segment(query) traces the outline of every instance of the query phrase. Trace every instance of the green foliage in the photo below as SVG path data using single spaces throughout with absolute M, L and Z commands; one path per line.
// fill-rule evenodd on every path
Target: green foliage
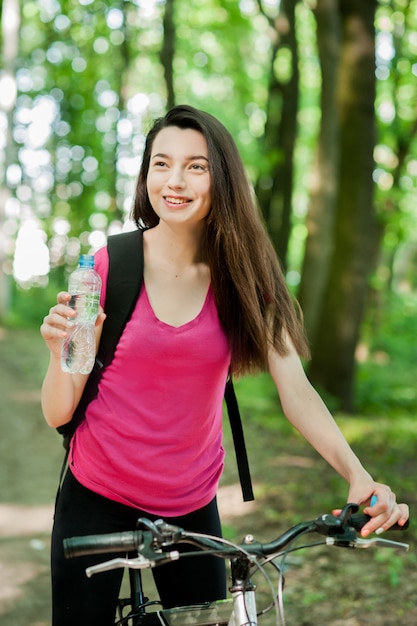
M 388 582 L 391 587 L 395 588 L 399 586 L 403 580 L 405 565 L 404 560 L 398 557 L 398 553 L 387 551 L 381 551 L 376 553 L 374 558 L 376 563 L 385 570 L 385 575 Z M 416 555 L 410 554 L 409 560 L 415 563 L 417 563 Z
M 362 332 L 362 342 L 358 350 L 356 394 L 356 412 L 361 415 L 376 415 L 394 418 L 407 415 L 411 417 L 417 414 L 417 386 L 415 380 L 417 365 L 417 353 L 415 345 L 417 310 L 417 298 L 411 294 L 396 295 L 392 294 L 387 302 L 377 308 L 370 307 Z M 258 425 L 264 424 L 280 433 L 288 433 L 290 428 L 285 420 L 275 420 L 275 416 L 281 409 L 276 390 L 268 374 L 254 376 L 236 382 L 237 392 L 249 416 L 256 413 Z M 338 412 L 338 402 L 319 388 L 320 393 L 331 411 Z M 395 429 L 397 422 L 393 419 L 391 428 Z
M 12 298 L 13 305 L 9 313 L 1 322 L 9 328 L 39 328 L 46 313 L 56 302 L 56 297 L 58 292 L 64 289 L 67 283 L 67 277 L 63 277 L 63 269 L 58 269 L 50 274 L 47 287 L 32 287 L 28 289 L 24 289 L 13 283 L 11 298 Z
M 357 388 L 357 407 L 362 413 L 392 416 L 407 413 L 415 415 L 417 410 L 417 388 L 415 377 L 417 362 L 417 353 L 415 345 L 417 302 L 415 295 L 405 294 L 389 297 L 382 307 L 369 309 L 363 332 L 363 346 L 367 355 L 358 367 Z
M 375 151 L 376 165 L 374 175 L 376 186 L 376 205 L 380 223 L 384 225 L 385 234 L 378 274 L 379 284 L 387 284 L 399 275 L 415 288 L 415 276 L 410 274 L 404 278 L 402 266 L 410 244 L 415 248 L 416 242 L 415 236 L 410 234 L 415 231 L 417 198 L 416 171 L 417 135 L 416 116 L 411 104 L 417 96 L 416 71 L 416 44 L 412 34 L 417 26 L 417 4 L 414 0 L 405 3 L 401 1 L 388 2 L 384 0 L 380 5 L 377 15 L 376 23 L 380 54 L 377 54 L 377 88 L 376 109 L 378 124 L 378 144 Z

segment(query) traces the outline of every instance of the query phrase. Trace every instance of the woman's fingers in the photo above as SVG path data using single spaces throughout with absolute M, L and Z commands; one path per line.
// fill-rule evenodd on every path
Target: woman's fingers
M 372 517 L 371 521 L 363 528 L 362 535 L 365 536 L 373 532 L 380 534 L 388 529 L 395 524 L 404 525 L 408 519 L 409 513 L 409 508 L 405 503 L 397 504 L 395 495 L 387 485 L 378 485 L 378 488 L 370 499 L 370 503 L 363 511 Z
M 68 304 L 71 296 L 66 292 L 60 292 L 57 297 L 57 304 L 52 307 L 44 318 L 40 330 L 41 334 L 45 341 L 53 339 L 64 338 L 71 324 L 71 320 L 75 317 L 75 312 Z

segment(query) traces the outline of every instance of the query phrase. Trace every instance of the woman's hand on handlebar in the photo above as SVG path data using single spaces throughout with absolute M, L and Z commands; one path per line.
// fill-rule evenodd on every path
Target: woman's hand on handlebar
M 409 508 L 407 504 L 403 503 L 397 503 L 395 495 L 387 485 L 382 485 L 377 483 L 377 488 L 369 499 L 365 504 L 364 513 L 370 515 L 372 519 L 364 528 L 362 532 L 363 537 L 372 532 L 379 534 L 388 529 L 395 524 L 401 526 L 405 525 L 409 517 Z M 371 503 L 371 499 L 376 501 Z
M 363 512 L 372 518 L 363 528 L 361 533 L 364 538 L 375 531 L 378 535 L 392 526 L 397 523 L 402 527 L 407 522 L 409 515 L 409 508 L 407 504 L 403 503 L 400 504 L 396 502 L 396 497 L 388 485 L 373 482 L 365 488 L 351 485 L 348 502 L 356 502 L 360 505 L 365 507 Z

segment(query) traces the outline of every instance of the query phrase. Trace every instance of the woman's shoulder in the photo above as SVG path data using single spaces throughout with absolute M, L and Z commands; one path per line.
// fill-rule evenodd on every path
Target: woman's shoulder
M 108 271 L 109 262 L 108 251 L 107 246 L 104 246 L 96 251 L 94 255 L 94 261 L 96 272 L 97 270 L 100 275 L 102 271 Z

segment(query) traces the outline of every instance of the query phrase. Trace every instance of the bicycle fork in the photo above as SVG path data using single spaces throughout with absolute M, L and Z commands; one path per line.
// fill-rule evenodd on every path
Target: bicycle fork
M 257 626 L 257 616 L 255 592 L 256 587 L 251 581 L 249 575 L 250 568 L 249 561 L 244 557 L 239 557 L 231 561 L 231 570 L 232 584 L 229 590 L 232 596 L 233 602 L 233 610 L 229 621 L 228 626 Z

